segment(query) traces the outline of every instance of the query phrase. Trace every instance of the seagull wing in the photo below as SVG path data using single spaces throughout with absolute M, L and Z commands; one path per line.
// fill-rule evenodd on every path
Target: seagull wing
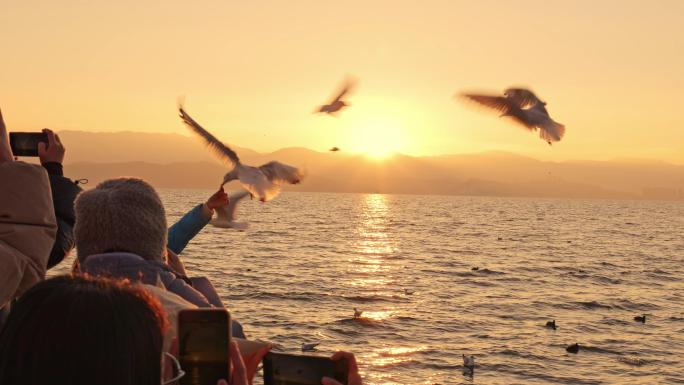
M 276 161 L 272 161 L 261 166 L 259 168 L 268 179 L 276 183 L 286 182 L 292 184 L 298 184 L 304 176 L 304 173 L 296 167 L 290 166 Z
M 250 194 L 249 192 L 243 190 L 229 196 L 229 204 L 221 208 L 224 213 L 225 213 L 226 217 L 225 219 L 232 222 L 236 219 L 235 213 L 236 211 L 238 202 Z M 220 213 L 218 217 L 221 217 Z
M 180 116 L 183 121 L 191 130 L 202 138 L 210 149 L 223 160 L 231 163 L 236 166 L 240 162 L 236 153 L 206 130 L 190 117 L 185 111 L 182 105 L 180 105 L 179 110 Z
M 355 82 L 351 80 L 347 80 L 344 86 L 344 87 L 337 96 L 330 104 L 332 104 L 338 101 L 348 93 L 351 89 L 354 86 Z
M 487 107 L 494 109 L 502 113 L 509 111 L 510 107 L 510 102 L 504 97 L 487 95 L 473 94 L 465 93 L 461 95 L 466 98 L 476 102 Z

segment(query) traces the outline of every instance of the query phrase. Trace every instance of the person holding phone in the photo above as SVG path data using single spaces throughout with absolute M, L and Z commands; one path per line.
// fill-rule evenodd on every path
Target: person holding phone
M 0 186 L 0 259 L 0 328 L 7 313 L 9 303 L 21 295 L 30 287 L 44 279 L 48 259 L 54 242 L 57 226 L 51 200 L 50 188 L 47 173 L 41 166 L 15 161 L 4 119 L 0 110 Z
M 58 135 L 51 130 L 46 128 L 41 131 L 47 138 L 47 142 L 38 142 L 37 147 L 37 153 L 41 164 L 48 173 L 52 194 L 54 211 L 57 219 L 58 228 L 56 240 L 51 251 L 48 263 L 48 269 L 57 265 L 70 253 L 74 246 L 73 229 L 75 223 L 74 202 L 77 196 L 82 190 L 78 184 L 64 176 L 62 164 L 65 156 L 66 150 Z

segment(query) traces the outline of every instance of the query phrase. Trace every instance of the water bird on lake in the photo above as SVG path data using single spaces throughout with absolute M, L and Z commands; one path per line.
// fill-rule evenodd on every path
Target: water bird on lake
M 307 352 L 316 351 L 316 347 L 321 343 L 302 343 L 301 347 L 301 351 L 303 352 Z
M 352 89 L 355 84 L 355 82 L 349 79 L 348 79 L 344 85 L 341 90 L 334 99 L 327 104 L 320 106 L 317 112 L 324 113 L 331 115 L 335 115 L 339 111 L 344 108 L 350 105 L 350 104 L 341 99 Z
M 646 315 L 644 314 L 641 316 L 636 316 L 634 317 L 634 321 L 644 323 L 645 325 L 646 319 Z
M 404 290 L 404 294 L 406 295 L 410 295 L 414 294 L 415 290 L 410 290 L 412 289 L 405 288 Z
M 220 158 L 227 163 L 231 164 L 234 167 L 225 175 L 221 186 L 233 180 L 238 180 L 242 185 L 252 196 L 257 197 L 260 201 L 265 202 L 273 198 L 279 194 L 282 183 L 298 184 L 304 176 L 303 172 L 296 168 L 276 161 L 272 161 L 258 167 L 249 166 L 241 163 L 237 154 L 230 148 L 216 138 L 202 127 L 187 114 L 182 105 L 180 105 L 179 110 L 180 116 L 183 121 L 191 130 L 202 138 L 210 149 Z
M 479 269 L 479 267 L 475 266 L 476 267 L 472 267 L 471 270 L 472 271 L 478 271 Z
M 558 329 L 557 328 L 555 320 L 551 320 L 553 321 L 547 321 L 545 327 L 550 328 L 554 330 Z
M 530 90 L 521 88 L 509 88 L 504 91 L 504 96 L 463 93 L 462 96 L 485 106 L 496 110 L 501 113 L 500 117 L 509 117 L 526 128 L 531 131 L 535 131 L 539 128 L 540 137 L 550 145 L 554 142 L 560 141 L 565 133 L 565 126 L 554 121 L 549 115 L 545 107 L 546 103 L 542 101 Z
M 566 351 L 570 353 L 577 354 L 579 350 L 579 345 L 580 344 L 576 343 L 575 344 L 567 346 L 566 349 Z
M 363 311 L 356 309 L 358 308 L 353 308 L 354 312 L 353 318 L 356 319 L 360 318 L 363 312 Z
M 214 209 L 217 215 L 218 216 L 209 222 L 214 226 L 222 228 L 233 228 L 239 230 L 244 230 L 248 227 L 248 223 L 244 222 L 235 222 L 236 217 L 235 215 L 238 202 L 251 194 L 244 190 L 230 195 L 228 205 Z
M 475 367 L 475 358 L 472 354 L 467 356 L 464 354 L 462 355 L 463 359 L 463 363 L 464 371 L 468 372 L 472 375 L 474 371 Z

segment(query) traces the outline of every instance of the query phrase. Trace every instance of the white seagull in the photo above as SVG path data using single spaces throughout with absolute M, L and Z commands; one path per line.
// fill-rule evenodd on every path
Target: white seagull
M 546 103 L 542 101 L 530 90 L 521 88 L 509 88 L 504 91 L 504 96 L 475 94 L 465 93 L 461 95 L 480 104 L 497 110 L 501 113 L 501 117 L 507 116 L 531 131 L 536 131 L 538 127 L 540 133 L 540 137 L 550 145 L 554 142 L 560 141 L 565 133 L 565 126 L 554 121 L 549 115 L 545 107 Z
M 320 106 L 317 112 L 324 113 L 331 115 L 335 115 L 339 111 L 344 108 L 350 105 L 350 104 L 341 99 L 351 90 L 351 89 L 356 83 L 352 80 L 347 80 L 345 84 L 341 90 L 335 98 L 328 104 Z
M 316 351 L 316 347 L 320 344 L 318 343 L 302 343 L 302 344 L 301 348 L 302 352 L 312 351 Z
M 235 214 L 238 202 L 251 194 L 248 192 L 243 190 L 229 196 L 229 201 L 228 205 L 220 207 L 214 210 L 218 216 L 210 221 L 213 226 L 223 228 L 232 228 L 243 231 L 248 227 L 248 223 L 244 222 L 235 222 L 236 217 Z
M 356 319 L 360 318 L 363 312 L 363 311 L 356 309 L 358 308 L 353 308 L 354 312 L 354 314 L 353 318 Z
M 464 371 L 468 371 L 471 375 L 474 371 L 475 365 L 475 357 L 472 355 L 467 356 L 463 353 L 463 361 Z
M 282 183 L 298 184 L 302 180 L 304 176 L 303 172 L 296 168 L 276 161 L 272 161 L 258 167 L 249 166 L 241 163 L 236 153 L 231 149 L 203 128 L 186 113 L 181 104 L 179 110 L 180 116 L 184 123 L 194 132 L 200 136 L 211 150 L 223 160 L 234 167 L 225 175 L 221 186 L 233 180 L 237 179 L 242 185 L 252 196 L 257 197 L 260 201 L 265 202 L 273 198 L 279 194 Z

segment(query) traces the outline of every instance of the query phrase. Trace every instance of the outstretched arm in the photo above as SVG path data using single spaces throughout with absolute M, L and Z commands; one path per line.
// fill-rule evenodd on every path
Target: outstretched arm
M 169 228 L 168 235 L 167 247 L 176 254 L 180 254 L 191 240 L 203 229 L 210 220 L 216 208 L 224 206 L 228 204 L 228 197 L 222 188 L 215 193 L 205 203 L 196 206 Z

